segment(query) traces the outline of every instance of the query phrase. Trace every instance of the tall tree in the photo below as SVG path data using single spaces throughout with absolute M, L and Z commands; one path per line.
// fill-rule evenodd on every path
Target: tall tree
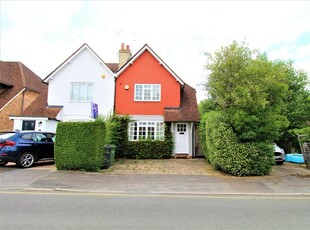
M 235 41 L 215 52 L 214 55 L 207 54 L 208 60 L 206 67 L 209 72 L 208 80 L 205 85 L 212 99 L 218 107 L 225 115 L 227 120 L 237 135 L 239 141 L 244 142 L 255 141 L 253 142 L 272 141 L 280 137 L 282 130 L 290 125 L 288 119 L 283 115 L 283 111 L 289 90 L 289 82 L 285 70 L 282 65 L 276 62 L 269 61 L 265 54 L 261 54 L 259 51 L 249 49 L 245 43 L 240 44 Z
M 283 147 L 286 153 L 292 152 L 292 148 L 299 149 L 298 139 L 294 130 L 303 128 L 308 127 L 310 128 L 310 92 L 307 88 L 308 81 L 308 77 L 305 72 L 300 70 L 296 70 L 293 66 L 293 61 L 277 61 L 277 64 L 282 66 L 283 71 L 285 71 L 289 84 L 286 101 L 286 105 L 283 111 L 283 113 L 289 121 L 289 125 L 278 140 L 280 146 Z

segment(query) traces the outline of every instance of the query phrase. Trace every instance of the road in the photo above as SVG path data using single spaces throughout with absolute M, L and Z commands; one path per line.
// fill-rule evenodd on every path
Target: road
M 205 196 L 195 195 L 162 195 L 87 193 L 39 191 L 0 191 L 0 223 L 1 229 L 21 229 L 25 230 L 32 229 L 89 229 L 175 229 L 310 229 L 309 215 L 310 211 L 310 196 L 272 196 L 209 195 Z

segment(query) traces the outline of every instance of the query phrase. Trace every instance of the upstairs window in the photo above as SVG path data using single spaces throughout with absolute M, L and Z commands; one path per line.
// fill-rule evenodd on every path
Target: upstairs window
M 161 85 L 159 84 L 135 84 L 135 101 L 160 101 L 161 91 Z
M 71 101 L 82 102 L 91 102 L 93 99 L 93 83 L 82 83 L 76 82 L 78 83 L 71 83 L 71 92 L 70 99 Z

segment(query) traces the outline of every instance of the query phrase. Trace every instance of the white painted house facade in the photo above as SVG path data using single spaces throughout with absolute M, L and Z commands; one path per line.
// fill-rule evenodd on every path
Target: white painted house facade
M 113 73 L 110 69 L 104 62 L 87 44 L 83 44 L 83 45 L 42 81 L 48 84 L 48 95 L 47 102 L 49 108 L 58 107 L 62 107 L 56 118 L 57 121 L 89 121 L 94 120 L 93 111 L 95 106 L 98 115 L 106 116 L 113 113 L 114 104 L 115 78 Z

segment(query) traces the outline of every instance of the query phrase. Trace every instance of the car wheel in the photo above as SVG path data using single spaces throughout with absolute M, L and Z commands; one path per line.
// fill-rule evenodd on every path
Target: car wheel
M 277 161 L 276 163 L 277 165 L 281 165 L 285 162 L 283 161 Z
M 0 162 L 0 167 L 1 167 L 5 166 L 8 162 Z
M 35 159 L 33 154 L 29 152 L 24 152 L 26 153 L 22 153 L 17 162 L 17 166 L 19 167 L 26 168 L 31 167 L 33 164 Z

